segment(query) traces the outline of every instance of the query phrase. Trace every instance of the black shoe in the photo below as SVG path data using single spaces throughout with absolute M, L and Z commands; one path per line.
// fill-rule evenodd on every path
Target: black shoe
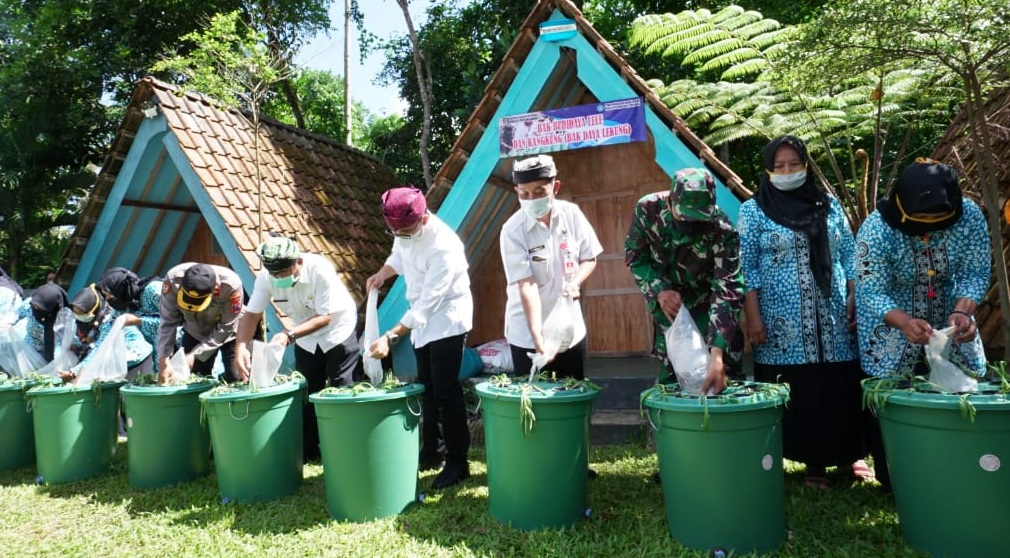
M 660 484 L 661 486 L 661 477 L 659 472 L 658 471 L 654 473 L 653 473 L 651 477 L 652 482 L 656 484 Z
M 465 462 L 461 464 L 450 462 L 446 462 L 445 466 L 432 482 L 431 487 L 432 490 L 438 490 L 455 485 L 470 477 L 468 464 Z
M 422 472 L 441 469 L 444 465 L 444 460 L 440 454 L 428 455 L 422 453 L 419 457 L 419 471 Z
M 598 477 L 598 473 L 594 470 L 590 468 L 588 469 L 587 470 L 587 475 L 588 479 L 595 479 Z

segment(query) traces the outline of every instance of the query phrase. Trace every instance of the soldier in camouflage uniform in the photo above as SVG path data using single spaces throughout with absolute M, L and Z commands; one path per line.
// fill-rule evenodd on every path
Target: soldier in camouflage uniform
M 676 173 L 671 190 L 647 195 L 639 200 L 625 242 L 625 260 L 646 300 L 653 317 L 655 335 L 653 353 L 662 359 L 668 376 L 674 372 L 667 358 L 664 331 L 670 326 L 682 303 L 686 305 L 710 349 L 711 361 L 702 391 L 706 393 L 710 387 L 718 394 L 726 385 L 726 375 L 740 379 L 739 361 L 744 338 L 738 324 L 744 298 L 740 261 L 740 244 L 738 234 L 723 211 L 715 205 L 715 181 L 704 169 L 684 169 Z

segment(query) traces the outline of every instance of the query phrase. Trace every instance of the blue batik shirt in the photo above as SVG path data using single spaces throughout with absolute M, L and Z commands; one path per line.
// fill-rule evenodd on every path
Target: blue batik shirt
M 910 374 L 917 363 L 924 361 L 923 345 L 910 343 L 899 329 L 891 327 L 884 322 L 884 315 L 894 309 L 901 309 L 913 317 L 925 319 L 935 329 L 945 329 L 957 299 L 967 297 L 980 304 L 990 284 L 991 256 L 988 228 L 980 208 L 971 200 L 963 199 L 963 216 L 947 229 L 931 232 L 928 237 L 907 235 L 889 226 L 875 210 L 863 224 L 856 238 L 857 295 L 856 302 L 860 357 L 864 371 L 875 376 Z M 973 341 L 951 344 L 949 360 L 963 370 L 981 375 L 985 372 L 986 361 L 981 338 L 977 335 Z
M 749 200 L 741 206 L 738 218 L 742 255 L 741 262 L 745 286 L 748 291 L 757 289 L 760 310 L 767 334 L 767 342 L 753 347 L 755 362 L 772 365 L 793 365 L 823 362 L 841 362 L 858 360 L 855 334 L 847 330 L 848 322 L 846 307 L 847 282 L 855 278 L 854 255 L 854 239 L 841 205 L 834 197 L 829 197 L 830 203 L 827 219 L 827 230 L 832 266 L 830 297 L 826 299 L 817 287 L 810 265 L 810 245 L 807 235 L 778 224 L 766 216 L 755 200 Z

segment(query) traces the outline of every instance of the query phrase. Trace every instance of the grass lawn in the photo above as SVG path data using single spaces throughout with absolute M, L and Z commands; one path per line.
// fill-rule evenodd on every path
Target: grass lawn
M 656 455 L 639 444 L 592 448 L 591 465 L 601 476 L 589 483 L 588 494 L 591 517 L 573 528 L 559 531 L 522 532 L 501 524 L 489 515 L 483 450 L 472 452 L 472 479 L 443 493 L 428 493 L 426 499 L 398 517 L 361 524 L 337 523 L 327 516 L 322 466 L 313 463 L 304 467 L 304 483 L 295 495 L 263 504 L 221 504 L 214 474 L 186 485 L 154 490 L 132 490 L 126 478 L 125 444 L 121 443 L 112 473 L 84 481 L 52 486 L 36 485 L 34 467 L 0 474 L 0 510 L 4 528 L 0 530 L 0 556 L 165 557 L 200 556 L 310 556 L 425 557 L 434 556 L 625 557 L 706 557 L 707 553 L 689 550 L 671 540 L 666 526 L 661 488 L 648 479 L 657 468 Z M 846 481 L 839 474 L 826 492 L 802 485 L 802 469 L 787 462 L 786 488 L 787 540 L 780 550 L 767 556 L 798 557 L 926 557 L 908 547 L 901 538 L 893 499 L 876 486 Z M 436 473 L 423 473 L 419 486 L 423 493 Z

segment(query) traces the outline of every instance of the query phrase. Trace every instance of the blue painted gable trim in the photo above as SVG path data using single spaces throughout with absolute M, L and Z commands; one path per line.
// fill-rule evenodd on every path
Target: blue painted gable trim
M 115 243 L 117 239 L 109 237 L 123 200 L 130 186 L 138 176 L 138 169 L 143 165 L 154 165 L 145 160 L 148 145 L 158 140 L 168 132 L 167 124 L 163 115 L 153 119 L 144 119 L 139 127 L 115 182 L 111 189 L 82 255 L 80 261 L 69 286 L 69 292 L 71 296 L 89 283 L 94 278 L 104 270 L 96 268 L 99 262 L 104 261 L 99 257 L 107 243 Z

